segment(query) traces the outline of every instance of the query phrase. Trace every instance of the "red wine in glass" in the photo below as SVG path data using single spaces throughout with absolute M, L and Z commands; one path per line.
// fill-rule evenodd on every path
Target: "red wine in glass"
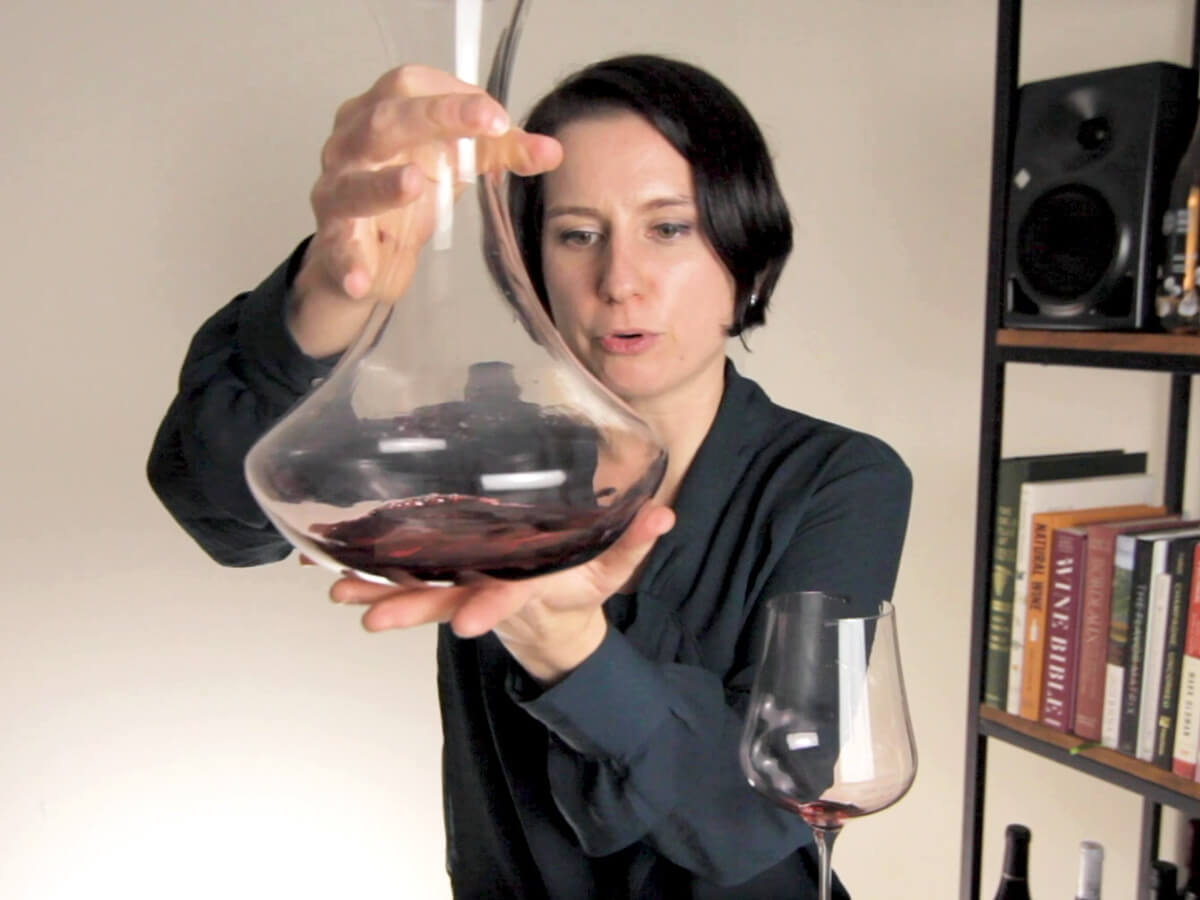
M 812 827 L 841 827 L 845 820 L 864 815 L 866 811 L 854 804 L 825 801 L 817 801 L 808 803 L 800 804 L 798 808 L 787 807 L 797 813 Z

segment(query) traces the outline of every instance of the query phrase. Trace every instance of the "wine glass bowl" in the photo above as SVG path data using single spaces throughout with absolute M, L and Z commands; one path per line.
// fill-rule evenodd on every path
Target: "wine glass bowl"
M 846 820 L 884 810 L 902 798 L 916 778 L 917 758 L 901 669 L 892 603 L 865 604 L 822 592 L 805 591 L 769 598 L 767 630 L 740 745 L 740 764 L 751 785 L 778 806 L 803 818 L 813 829 L 821 859 L 821 900 L 828 900 L 831 880 L 830 857 L 833 839 Z

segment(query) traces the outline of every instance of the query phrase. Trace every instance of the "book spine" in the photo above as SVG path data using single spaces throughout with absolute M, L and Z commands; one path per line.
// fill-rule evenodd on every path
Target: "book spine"
M 1022 524 L 1028 517 L 1026 511 L 1028 503 L 1027 490 L 1023 484 L 1020 495 L 1016 533 L 1016 556 L 1013 581 L 1012 621 L 1010 631 L 1009 664 L 1005 711 L 1015 716 L 1020 713 L 1028 591 L 1028 571 L 1030 539 L 1029 532 L 1023 533 Z
M 1051 551 L 1051 575 L 1046 634 L 1046 653 L 1041 708 L 1041 723 L 1060 731 L 1067 732 L 1074 717 L 1080 613 L 1086 541 L 1083 531 L 1072 529 L 1059 529 L 1054 532 Z
M 1128 645 L 1134 537 L 1121 535 L 1115 541 L 1108 648 L 1101 740 L 1103 746 L 1110 749 L 1118 749 L 1121 735 L 1121 708 L 1125 690 Z
M 1186 640 L 1186 631 L 1190 584 L 1191 564 L 1196 540 L 1185 539 L 1172 544 L 1169 554 L 1168 565 L 1170 581 L 1163 668 L 1159 698 L 1153 764 L 1168 771 L 1172 768 L 1175 737 L 1178 721 L 1179 693 L 1181 681 L 1182 663 Z
M 1185 632 L 1185 650 L 1181 669 L 1177 725 L 1172 766 L 1172 772 L 1184 778 L 1195 779 L 1197 772 L 1197 751 L 1200 744 L 1200 574 L 1197 570 L 1200 565 L 1200 543 L 1194 549 L 1191 564 L 1191 579 L 1188 591 L 1188 611 Z
M 1142 678 L 1145 662 L 1146 634 L 1150 609 L 1150 557 L 1153 545 L 1137 540 L 1132 575 L 1124 688 L 1121 704 L 1121 719 L 1118 749 L 1130 755 L 1136 755 Z
M 1153 762 L 1157 732 L 1157 722 L 1165 654 L 1165 642 L 1170 601 L 1170 575 L 1166 572 L 1152 572 L 1150 576 L 1149 603 L 1147 615 L 1146 638 L 1138 713 L 1137 740 L 1134 753 L 1138 759 L 1147 762 Z
M 1011 641 L 1016 553 L 1016 530 L 1020 485 L 1028 469 L 1016 460 L 1001 460 L 998 468 L 992 555 L 992 568 L 984 683 L 984 704 L 1004 710 L 1007 700 L 1009 654 Z
M 1101 738 L 1112 585 L 1113 555 L 1116 533 L 1111 527 L 1101 525 L 1089 528 L 1087 536 L 1083 596 L 1080 615 L 1080 634 L 1078 652 L 1076 703 L 1072 732 L 1088 740 L 1097 741 Z
M 1040 720 L 1040 702 L 1045 656 L 1048 593 L 1050 580 L 1049 575 L 1050 544 L 1053 530 L 1038 516 L 1034 516 L 1029 563 L 1028 590 L 1019 715 L 1034 722 Z

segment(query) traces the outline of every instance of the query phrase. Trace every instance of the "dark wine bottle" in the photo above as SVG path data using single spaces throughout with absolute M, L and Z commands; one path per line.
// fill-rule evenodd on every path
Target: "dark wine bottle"
M 1200 122 L 1176 171 L 1167 196 L 1167 206 L 1162 219 L 1162 240 L 1156 276 L 1156 313 L 1163 328 L 1168 331 L 1180 333 L 1194 333 L 1200 330 L 1200 296 L 1197 291 L 1196 279 L 1197 267 L 1200 263 Z
M 1189 821 L 1191 832 L 1190 854 L 1188 865 L 1187 879 L 1182 889 L 1182 900 L 1200 900 L 1200 819 L 1193 818 Z
M 1177 868 L 1175 864 L 1164 860 L 1157 860 L 1152 863 L 1150 874 L 1150 882 L 1148 896 L 1149 900 L 1178 900 L 1177 885 Z
M 1083 841 L 1080 846 L 1080 857 L 1078 881 L 1074 900 L 1101 900 L 1101 891 L 1102 869 L 1104 853 L 1103 848 L 1099 843 L 1092 841 Z
M 1006 845 L 1003 870 L 998 888 L 994 896 L 994 900 L 1031 900 L 1028 885 L 1028 864 L 1031 835 L 1030 830 L 1025 826 L 1011 823 L 1006 830 Z

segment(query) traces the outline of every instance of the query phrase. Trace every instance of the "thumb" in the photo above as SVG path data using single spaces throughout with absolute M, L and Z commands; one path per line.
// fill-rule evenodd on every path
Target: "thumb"
M 656 541 L 658 537 L 670 531 L 674 526 L 676 519 L 675 513 L 668 506 L 652 503 L 646 503 L 639 510 L 623 538 L 632 536 L 632 540 L 649 545 Z
M 555 169 L 563 160 L 563 148 L 558 140 L 549 136 L 525 132 L 518 128 L 514 128 L 501 137 L 480 139 L 478 143 L 477 167 L 482 171 L 506 169 L 522 176 L 531 176 Z
M 675 523 L 675 513 L 668 507 L 647 502 L 637 513 L 627 529 L 618 540 L 595 560 L 605 580 L 615 580 L 620 583 L 627 579 L 645 557 L 659 537 L 672 529 Z

